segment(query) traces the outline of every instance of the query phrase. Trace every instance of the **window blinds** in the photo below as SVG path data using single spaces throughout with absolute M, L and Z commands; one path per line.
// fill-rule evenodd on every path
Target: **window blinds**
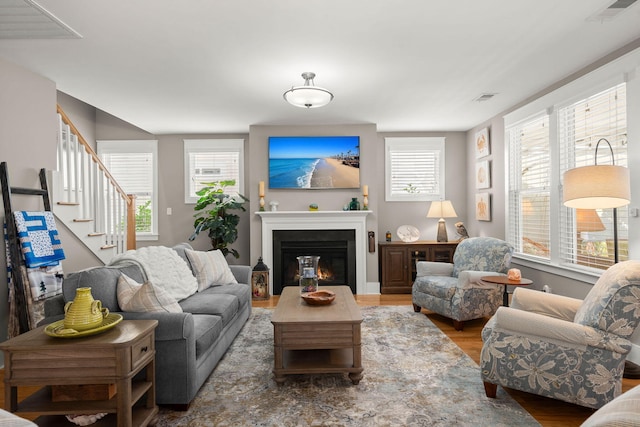
M 612 164 L 611 151 L 605 142 L 599 144 L 597 160 L 595 151 L 596 145 L 601 138 L 605 138 L 611 145 L 616 165 L 627 166 L 626 92 L 626 85 L 623 83 L 609 89 L 562 107 L 558 111 L 558 138 L 560 150 L 560 175 L 572 168 L 597 164 Z M 584 266 L 590 268 L 605 269 L 613 263 L 613 209 L 577 210 L 560 206 L 560 258 L 563 263 Z M 628 222 L 628 208 L 617 208 L 618 222 L 620 261 L 628 259 L 628 230 L 626 226 Z
M 549 116 L 545 114 L 514 125 L 507 129 L 510 147 L 509 170 L 509 203 L 510 221 L 508 231 L 508 241 L 516 247 L 516 252 L 530 256 L 550 259 L 550 155 Z
M 136 210 L 136 232 L 152 232 L 152 223 L 151 206 L 153 190 L 153 153 L 137 152 L 129 152 L 127 153 L 101 153 L 102 160 L 105 165 L 124 191 L 128 194 L 132 194 L 136 196 L 135 202 Z
M 386 201 L 417 201 L 438 200 L 444 197 L 444 138 L 385 138 L 386 152 Z

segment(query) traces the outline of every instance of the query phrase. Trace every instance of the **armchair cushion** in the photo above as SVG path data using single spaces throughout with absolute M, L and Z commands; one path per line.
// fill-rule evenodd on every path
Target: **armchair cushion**
M 419 292 L 433 296 L 445 300 L 451 300 L 456 290 L 458 283 L 458 278 L 454 277 L 438 276 L 424 276 L 422 277 L 417 277 L 413 287 L 413 293 Z
M 496 272 L 506 274 L 510 265 L 513 248 L 502 240 L 496 238 L 486 237 L 466 239 L 456 248 L 453 260 L 454 267 L 453 274 L 456 278 L 461 271 L 469 270 L 473 271 Z
M 601 276 L 587 296 L 575 316 L 574 321 L 577 323 L 612 332 L 624 337 L 631 337 L 640 319 L 640 277 L 640 261 L 627 261 L 616 264 L 607 269 Z
M 454 265 L 451 263 L 438 262 L 428 261 L 418 261 L 416 264 L 416 277 L 429 276 L 452 276 Z

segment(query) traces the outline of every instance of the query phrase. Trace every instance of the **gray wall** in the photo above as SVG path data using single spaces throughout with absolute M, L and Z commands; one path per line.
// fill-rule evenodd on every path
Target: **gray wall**
M 8 164 L 10 185 L 16 187 L 39 188 L 38 172 L 40 168 L 54 168 L 56 164 L 56 129 L 55 112 L 56 92 L 55 83 L 19 67 L 0 59 L 0 134 L 0 160 Z M 13 196 L 13 208 L 19 210 L 43 210 L 42 199 L 37 196 Z M 7 296 L 7 279 L 5 246 L 4 241 L 0 248 L 0 295 Z M 7 334 L 8 306 L 6 296 L 0 299 L 0 340 L 5 341 Z M 4 206 L 0 206 L 0 216 L 5 217 Z
M 249 150 L 246 166 L 249 171 L 248 182 L 249 189 L 248 196 L 251 200 L 250 231 L 251 264 L 255 264 L 261 254 L 261 224 L 260 217 L 254 213 L 259 210 L 258 186 L 260 181 L 268 182 L 268 136 L 341 135 L 360 135 L 360 185 L 369 185 L 369 208 L 372 212 L 367 218 L 367 231 L 374 231 L 378 229 L 379 214 L 378 209 L 384 198 L 383 188 L 379 184 L 379 174 L 380 155 L 379 142 L 374 124 L 356 125 L 322 126 L 280 126 L 254 125 L 250 127 Z M 265 188 L 265 205 L 268 210 L 270 201 L 275 200 L 279 201 L 279 209 L 289 211 L 306 211 L 310 203 L 316 203 L 321 210 L 335 211 L 342 210 L 343 205 L 356 196 L 362 204 L 363 199 L 361 190 L 351 189 L 337 190 L 272 190 Z M 377 282 L 377 253 L 367 253 L 367 282 Z
M 403 133 L 396 132 L 392 133 L 379 133 L 376 150 L 378 154 L 376 166 L 377 173 L 376 180 L 380 201 L 377 212 L 379 218 L 377 234 L 378 240 L 384 240 L 385 231 L 391 231 L 393 241 L 399 240 L 396 234 L 397 227 L 405 224 L 412 225 L 419 229 L 421 235 L 420 240 L 436 241 L 438 219 L 425 217 L 432 202 L 385 202 L 385 177 L 384 173 L 385 165 L 384 139 L 388 137 L 445 137 L 445 198 L 451 201 L 458 217 L 446 219 L 447 234 L 450 241 L 458 239 L 455 228 L 455 223 L 461 221 L 467 226 L 470 217 L 467 214 L 467 203 L 466 193 L 468 172 L 465 166 L 467 157 L 465 132 L 445 132 Z

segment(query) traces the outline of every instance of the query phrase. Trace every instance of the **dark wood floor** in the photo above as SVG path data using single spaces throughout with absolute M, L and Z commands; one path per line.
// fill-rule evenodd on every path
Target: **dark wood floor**
M 507 390 L 510 395 L 544 427 L 567 427 L 578 426 L 593 413 L 593 410 L 575 405 L 555 400 L 513 390 Z M 481 336 L 481 330 L 488 319 L 482 319 L 466 322 L 463 331 L 455 331 L 450 320 L 436 314 L 427 312 L 423 308 L 423 313 L 478 364 L 482 347 Z M 406 306 L 408 310 L 412 310 L 410 295 L 364 295 L 355 297 L 358 304 L 362 306 L 399 305 Z M 252 302 L 254 307 L 263 307 L 272 308 L 277 305 L 278 297 L 272 297 L 268 300 Z M 640 384 L 640 380 L 623 379 L 623 392 Z M 22 386 L 19 390 L 19 400 L 23 399 L 36 389 Z M 0 402 L 4 402 L 4 387 L 0 387 Z M 0 370 L 0 379 L 4 379 L 4 370 Z M 33 419 L 36 417 L 24 417 Z
M 544 427 L 566 427 L 579 426 L 592 414 L 594 410 L 556 400 L 530 394 L 514 390 L 507 390 L 512 397 Z M 451 320 L 423 309 L 423 313 L 477 363 L 479 362 L 482 345 L 481 336 L 481 330 L 488 319 L 481 319 L 465 322 L 464 331 L 456 331 L 453 327 Z M 407 306 L 407 310 L 413 310 L 411 303 L 411 295 L 364 295 L 356 296 L 357 303 L 362 306 L 377 305 L 402 305 Z M 273 297 L 267 301 L 254 301 L 253 306 L 258 307 L 276 307 L 278 297 Z M 623 379 L 623 392 L 640 384 L 640 380 Z

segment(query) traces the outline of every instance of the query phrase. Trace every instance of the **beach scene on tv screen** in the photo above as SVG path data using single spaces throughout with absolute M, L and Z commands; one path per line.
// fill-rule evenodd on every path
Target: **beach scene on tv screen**
M 269 137 L 269 189 L 304 189 L 359 188 L 360 184 L 359 169 L 359 136 L 307 136 L 303 137 Z

